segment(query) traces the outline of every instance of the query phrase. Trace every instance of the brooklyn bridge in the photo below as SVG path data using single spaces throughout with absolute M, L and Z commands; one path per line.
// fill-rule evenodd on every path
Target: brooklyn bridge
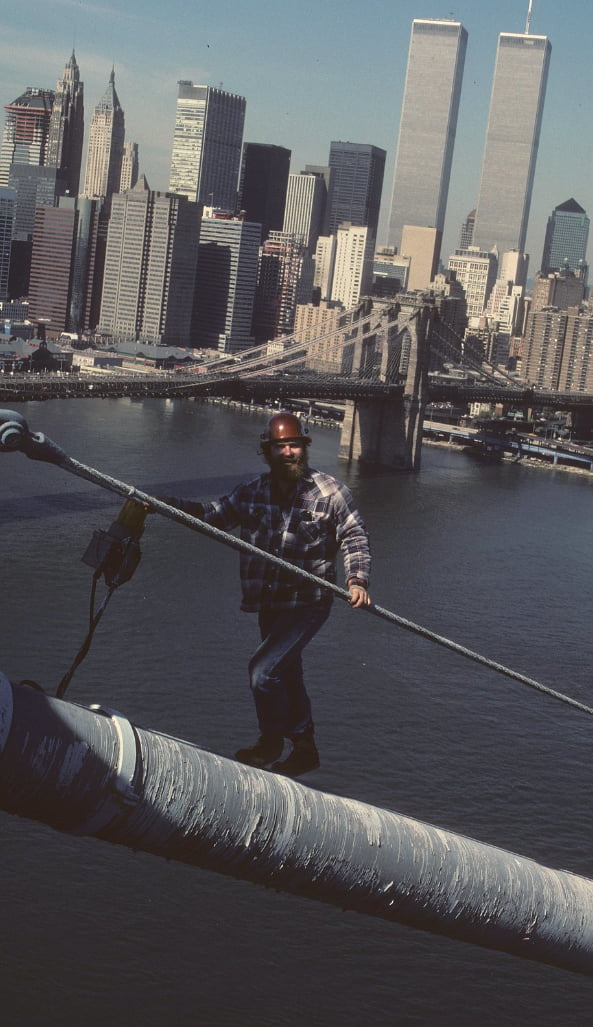
M 542 390 L 518 381 L 499 369 L 467 360 L 463 343 L 439 317 L 435 307 L 421 294 L 405 297 L 402 303 L 366 310 L 360 307 L 343 314 L 337 327 L 322 335 L 312 333 L 286 337 L 234 354 L 215 354 L 188 369 L 152 370 L 139 366 L 101 371 L 0 374 L 0 405 L 63 398 L 193 398 L 222 397 L 253 404 L 289 403 L 296 400 L 343 404 L 345 408 L 339 455 L 396 468 L 413 469 L 419 466 L 424 414 L 428 404 L 450 404 L 458 410 L 477 402 L 525 412 L 525 417 L 534 409 L 570 411 L 575 434 L 588 439 L 593 427 L 593 395 Z M 447 366 L 450 374 L 434 373 L 430 368 Z

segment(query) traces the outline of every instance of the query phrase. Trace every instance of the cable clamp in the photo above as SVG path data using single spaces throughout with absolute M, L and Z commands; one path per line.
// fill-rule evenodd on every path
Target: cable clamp
M 111 721 L 117 738 L 118 746 L 117 760 L 114 779 L 112 780 L 110 793 L 106 798 L 84 822 L 71 829 L 69 833 L 76 835 L 95 835 L 121 816 L 122 808 L 135 806 L 141 798 L 134 787 L 138 754 L 137 736 L 129 720 L 113 709 L 97 704 L 86 707 L 93 712 L 106 717 Z

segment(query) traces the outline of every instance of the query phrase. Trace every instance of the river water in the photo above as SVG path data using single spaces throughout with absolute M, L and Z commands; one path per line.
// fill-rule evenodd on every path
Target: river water
M 419 1024 L 542 1027 L 593 1024 L 593 991 L 590 979 L 300 899 L 86 838 L 70 837 L 2 813 L 1 995 L 6 1024 L 173 1027 L 297 1027 Z M 592 729 L 591 717 L 338 601 L 327 625 L 306 652 L 307 673 L 323 766 L 305 780 L 315 788 L 357 798 L 593 878 Z M 413 476 L 365 471 L 337 460 L 338 432 L 322 427 L 312 429 L 311 463 L 348 481 L 370 528 L 374 558 L 372 597 L 379 604 L 592 706 L 593 477 L 511 464 L 487 465 L 453 450 L 424 447 L 422 472 Z M 160 517 L 150 517 L 142 543 L 143 559 L 133 579 L 116 593 L 101 622 L 91 652 L 73 678 L 67 698 L 116 707 L 134 723 L 172 734 L 227 756 L 257 735 L 245 667 L 256 638 L 255 619 L 240 612 L 236 553 Z M 16 454 L 3 454 L 0 518 L 3 559 L 1 670 L 14 680 L 33 678 L 52 694 L 86 634 L 91 571 L 80 559 L 95 528 L 109 528 L 121 500 L 63 471 Z M 69 400 L 19 406 L 33 431 L 43 431 L 77 460 L 149 491 L 215 497 L 261 466 L 256 446 L 264 415 L 188 401 Z

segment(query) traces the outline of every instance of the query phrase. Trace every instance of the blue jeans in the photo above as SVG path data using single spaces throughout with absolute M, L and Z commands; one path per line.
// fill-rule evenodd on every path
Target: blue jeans
M 331 607 L 328 603 L 282 611 L 262 610 L 258 616 L 262 641 L 249 663 L 250 686 L 253 694 L 261 733 L 288 736 L 300 733 L 313 727 L 310 701 L 304 685 L 301 652 L 327 620 Z

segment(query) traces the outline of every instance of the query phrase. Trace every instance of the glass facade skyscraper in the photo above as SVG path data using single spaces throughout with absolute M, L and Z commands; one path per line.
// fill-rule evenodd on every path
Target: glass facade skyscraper
M 0 186 L 0 301 L 6 300 L 8 295 L 8 286 L 11 251 L 11 245 L 16 199 L 16 191 L 11 188 Z
M 285 208 L 282 231 L 295 236 L 309 249 L 314 250 L 319 236 L 322 230 L 327 194 L 326 182 L 322 174 L 302 172 L 289 174 Z
M 548 220 L 544 244 L 541 269 L 543 274 L 566 269 L 574 272 L 582 271 L 586 263 L 586 258 L 590 221 L 585 211 L 572 197 L 555 208 Z
M 67 331 L 73 242 L 77 217 L 75 197 L 60 197 L 59 206 L 37 206 L 35 214 L 35 224 L 33 238 L 31 269 L 29 288 L 30 316 L 32 320 L 47 319 L 50 323 L 51 331 Z
M 417 19 L 413 21 L 399 133 L 388 235 L 388 244 L 400 247 L 403 224 L 434 228 L 443 232 L 468 33 L 458 21 Z
M 266 239 L 271 230 L 281 230 L 283 222 L 291 154 L 290 150 L 277 145 L 246 142 L 243 149 L 240 190 L 240 204 L 248 221 L 262 224 L 262 242 Z
M 254 343 L 252 332 L 252 321 L 257 281 L 261 225 L 238 218 L 223 218 L 215 216 L 204 216 L 201 222 L 195 300 L 195 345 L 230 353 L 251 347 Z
M 524 252 L 551 50 L 548 37 L 523 34 L 502 33 L 499 38 L 484 151 L 481 179 L 473 236 L 474 244 L 485 250 L 496 246 L 500 254 L 513 250 Z
M 178 83 L 178 95 L 170 174 L 169 191 L 210 206 L 235 212 L 237 206 L 238 190 L 246 101 L 243 97 L 204 85 L 195 85 L 190 81 L 183 80 Z
M 329 234 L 336 233 L 340 224 L 347 222 L 353 225 L 368 227 L 376 239 L 377 233 L 386 155 L 386 151 L 373 145 L 338 141 L 332 141 L 330 145 L 329 166 L 331 170 L 331 189 L 329 213 Z

